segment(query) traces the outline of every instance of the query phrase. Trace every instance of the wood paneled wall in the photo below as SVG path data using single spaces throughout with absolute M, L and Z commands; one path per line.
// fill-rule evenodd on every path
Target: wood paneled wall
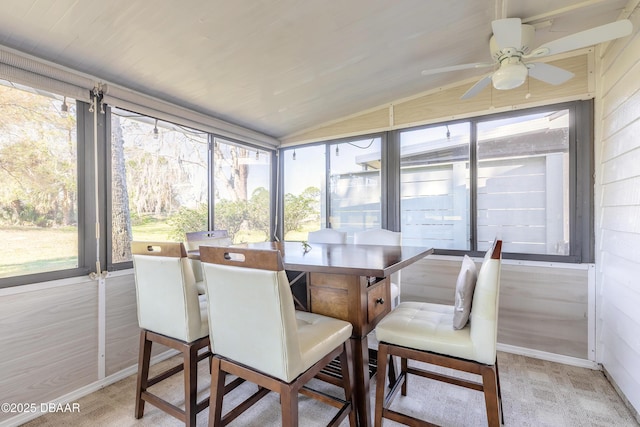
M 594 64 L 594 57 L 592 49 L 586 49 L 577 55 L 555 60 L 550 63 L 573 72 L 576 76 L 560 86 L 553 86 L 533 79 L 516 89 L 505 91 L 494 90 L 490 85 L 476 96 L 463 102 L 460 98 L 476 81 L 466 81 L 451 87 L 441 88 L 374 108 L 358 114 L 282 138 L 283 145 L 296 144 L 377 132 L 457 119 L 513 109 L 524 108 L 569 100 L 593 98 L 594 92 L 593 72 Z M 528 92 L 530 96 L 526 98 Z
M 498 333 L 498 343 L 582 359 L 589 359 L 588 336 L 588 267 L 578 268 L 571 266 L 563 268 L 561 264 L 554 267 L 509 264 L 502 262 Z M 402 301 L 421 301 L 453 305 L 457 277 L 462 260 L 452 260 L 433 257 L 428 257 L 402 270 Z M 477 262 L 478 269 L 481 263 Z
M 88 281 L 80 283 L 0 296 L 0 402 L 17 403 L 45 403 L 92 383 L 98 380 L 98 293 L 96 281 Z M 0 422 L 19 414 L 0 413 Z
M 636 417 L 640 410 L 640 311 L 640 286 L 637 281 L 640 270 L 640 136 L 640 18 L 640 11 L 637 7 L 630 18 L 635 30 L 631 36 L 616 41 L 605 51 L 600 64 L 600 76 L 596 102 L 596 222 L 598 226 L 596 237 L 596 257 L 598 290 L 601 297 L 598 307 L 598 336 L 600 343 L 598 356 L 607 372 L 636 411 Z
M 104 358 L 99 357 L 100 324 L 98 282 L 90 280 L 67 284 L 30 285 L 0 292 L 0 402 L 19 403 L 46 403 L 100 381 L 100 364 L 105 363 L 104 372 L 107 377 L 137 364 L 139 338 L 134 277 L 132 273 L 121 273 L 105 280 Z M 23 414 L 11 413 L 0 413 L 0 424 L 15 416 Z M 169 350 L 166 346 L 154 345 L 153 356 Z
M 138 326 L 135 285 L 133 274 L 128 274 L 107 279 L 106 295 L 105 362 L 105 372 L 107 376 L 114 374 L 137 363 L 140 331 Z M 153 344 L 152 355 L 157 355 L 170 349 L 158 344 Z

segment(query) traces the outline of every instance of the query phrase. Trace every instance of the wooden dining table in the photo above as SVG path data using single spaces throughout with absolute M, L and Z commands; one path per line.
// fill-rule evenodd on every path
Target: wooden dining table
M 354 399 L 356 404 L 358 424 L 367 427 L 372 425 L 370 398 L 370 381 L 375 369 L 375 361 L 371 360 L 367 336 L 384 316 L 391 311 L 390 278 L 391 274 L 431 254 L 434 249 L 423 247 L 343 244 L 329 244 L 293 242 L 264 242 L 233 245 L 257 249 L 277 249 L 281 252 L 285 270 L 303 274 L 307 287 L 307 294 L 306 308 L 312 312 L 337 318 L 350 322 L 353 326 L 351 341 L 354 358 Z M 197 251 L 190 251 L 190 256 L 194 257 L 198 255 Z

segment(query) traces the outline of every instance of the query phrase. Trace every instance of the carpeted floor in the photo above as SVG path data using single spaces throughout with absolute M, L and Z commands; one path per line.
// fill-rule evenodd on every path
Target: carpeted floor
M 602 372 L 579 368 L 506 353 L 498 353 L 505 422 L 506 426 L 556 427 L 567 426 L 586 427 L 639 426 Z M 134 402 L 135 376 L 131 376 L 79 400 L 80 413 L 49 413 L 24 425 L 31 427 L 42 426 L 179 426 L 183 424 L 147 403 L 143 419 L 134 419 Z M 486 426 L 486 417 L 482 393 L 411 376 L 409 395 L 405 397 L 398 395 L 394 402 L 394 408 L 427 418 L 431 422 L 445 426 Z M 279 399 L 272 393 L 232 423 L 231 426 L 259 427 L 280 426 Z M 301 396 L 300 401 L 300 427 L 324 426 L 335 413 L 335 409 Z M 176 375 L 167 383 L 154 386 L 154 390 L 166 396 L 176 396 L 175 402 L 182 401 L 182 375 Z M 243 395 L 255 391 L 255 386 L 246 383 L 226 397 L 225 407 L 239 401 Z M 199 391 L 208 393 L 209 380 L 207 364 L 201 362 Z M 209 411 L 205 410 L 198 415 L 197 426 L 207 426 Z M 315 382 L 314 387 L 332 388 L 323 383 Z M 376 385 L 372 381 L 372 409 Z M 396 423 L 385 420 L 384 426 L 396 426 Z M 176 362 L 174 358 L 162 364 Z

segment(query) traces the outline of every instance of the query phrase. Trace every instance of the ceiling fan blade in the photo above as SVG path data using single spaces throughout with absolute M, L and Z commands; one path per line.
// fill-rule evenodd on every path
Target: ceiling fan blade
M 460 99 L 467 99 L 471 98 L 476 95 L 486 87 L 491 81 L 491 77 L 493 73 L 490 73 L 477 82 L 469 89 L 462 95 Z
M 494 63 L 471 63 L 467 64 L 464 64 L 451 66 L 432 69 L 424 70 L 420 73 L 425 76 L 427 75 L 431 75 L 439 73 L 460 70 L 469 69 L 482 68 L 489 67 L 495 65 Z
M 500 49 L 510 48 L 508 47 L 519 49 L 522 44 L 522 40 L 521 18 L 508 18 L 506 19 L 494 20 L 492 23 L 493 34 L 497 44 Z
M 544 63 L 529 63 L 527 64 L 529 76 L 553 85 L 559 85 L 574 77 L 574 73 L 568 71 L 550 64 Z
M 545 44 L 534 50 L 526 57 L 539 57 L 557 54 L 594 45 L 631 34 L 633 27 L 629 20 L 624 19 L 576 33 Z

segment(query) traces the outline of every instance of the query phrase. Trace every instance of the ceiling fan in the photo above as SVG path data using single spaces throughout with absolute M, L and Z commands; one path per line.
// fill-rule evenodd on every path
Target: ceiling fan
M 422 71 L 422 75 L 427 75 L 458 70 L 499 66 L 496 70 L 482 78 L 463 95 L 460 99 L 467 99 L 476 95 L 491 82 L 496 89 L 503 90 L 513 89 L 523 84 L 528 76 L 556 86 L 572 78 L 574 74 L 561 68 L 542 62 L 529 62 L 525 60 L 557 54 L 590 46 L 629 35 L 633 28 L 629 20 L 620 20 L 567 36 L 545 44 L 535 49 L 531 49 L 535 31 L 534 25 L 522 24 L 521 18 L 506 18 L 492 21 L 493 34 L 490 40 L 490 51 L 494 62 L 488 63 L 471 63 L 426 70 Z

